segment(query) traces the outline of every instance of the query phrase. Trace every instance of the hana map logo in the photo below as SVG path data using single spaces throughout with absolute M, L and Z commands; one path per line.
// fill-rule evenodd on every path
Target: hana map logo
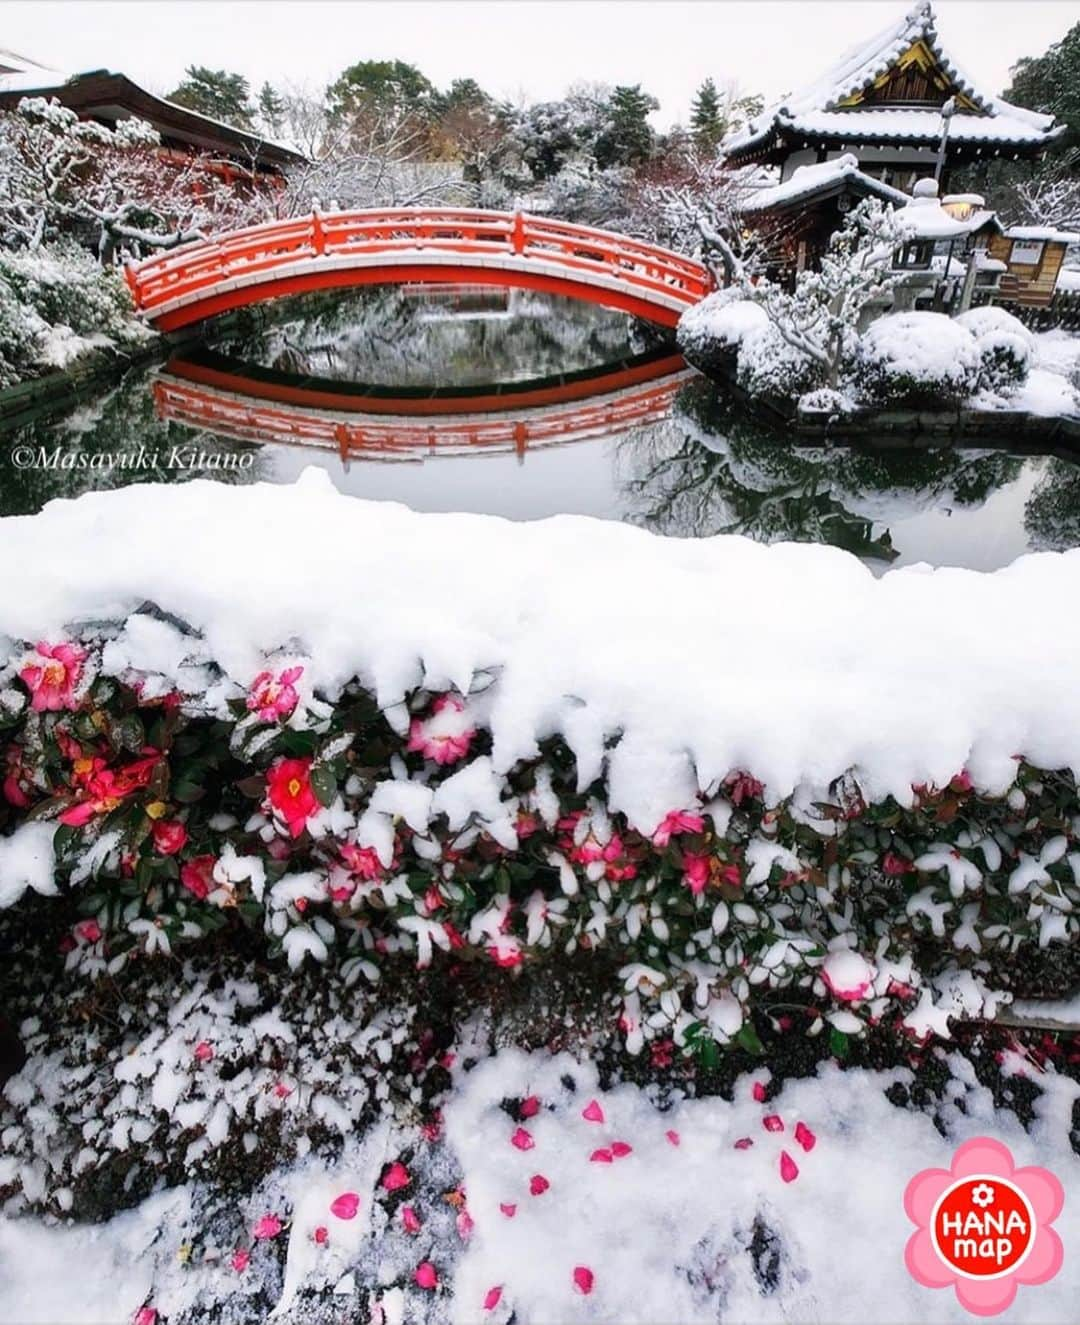
M 973 1315 L 997 1316 L 1013 1303 L 1019 1285 L 1044 1284 L 1058 1273 L 1064 1259 L 1060 1236 L 1050 1226 L 1063 1209 L 1064 1195 L 1061 1183 L 1052 1173 L 1041 1167 L 1016 1168 L 1009 1148 L 994 1139 L 982 1137 L 967 1141 L 956 1150 L 951 1169 L 925 1169 L 912 1178 L 905 1191 L 903 1208 L 917 1229 L 906 1245 L 905 1264 L 918 1283 L 931 1288 L 954 1286 L 958 1302 Z

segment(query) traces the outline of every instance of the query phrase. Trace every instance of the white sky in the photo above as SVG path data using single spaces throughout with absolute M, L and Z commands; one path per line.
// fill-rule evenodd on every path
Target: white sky
M 362 59 L 399 58 L 417 64 L 438 87 L 468 75 L 497 96 L 555 97 L 575 80 L 640 83 L 661 101 L 660 126 L 685 117 L 694 88 L 708 75 L 773 98 L 818 76 L 842 50 L 902 16 L 910 0 L 596 0 L 0 0 L 0 46 L 71 72 L 102 67 L 124 72 L 155 92 L 168 93 L 192 62 L 241 72 L 257 87 L 264 80 L 322 86 L 349 64 Z M 939 32 L 966 72 L 996 92 L 1007 86 L 1009 65 L 1022 55 L 1040 54 L 1080 19 L 1080 0 L 938 0 Z

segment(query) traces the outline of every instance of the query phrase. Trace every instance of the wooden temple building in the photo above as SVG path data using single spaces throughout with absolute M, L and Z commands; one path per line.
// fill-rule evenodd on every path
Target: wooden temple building
M 753 175 L 757 186 L 747 189 L 739 207 L 748 227 L 770 237 L 778 268 L 792 272 L 816 266 L 843 217 L 868 196 L 905 209 L 927 230 L 932 207 L 939 235 L 928 234 L 898 257 L 904 267 L 924 264 L 929 273 L 944 260 L 947 267 L 977 246 L 982 251 L 980 284 L 992 285 L 996 297 L 1034 305 L 1049 303 L 1067 246 L 1080 238 L 1061 231 L 1004 227 L 980 196 L 948 193 L 950 178 L 962 167 L 984 158 L 1032 158 L 1041 155 L 1065 129 L 1050 116 L 1010 104 L 974 83 L 940 42 L 931 0 L 921 0 L 901 18 L 845 55 L 817 81 L 775 103 L 723 142 L 727 164 Z
M 864 174 L 909 193 L 916 179 L 935 173 L 944 136 L 941 188 L 947 192 L 951 170 L 983 157 L 1030 157 L 1040 155 L 1064 129 L 1049 116 L 1010 104 L 974 84 L 940 43 L 931 0 L 921 0 L 899 20 L 844 56 L 816 82 L 772 105 L 723 143 L 727 159 L 733 165 L 759 164 L 779 167 L 781 183 L 790 178 L 798 168 L 854 154 Z
M 146 90 L 125 75 L 104 70 L 70 74 L 44 66 L 15 53 L 0 49 L 0 110 L 14 109 L 22 97 L 54 98 L 83 118 L 95 120 L 111 128 L 123 118 L 137 117 L 148 122 L 160 135 L 162 160 L 180 166 L 195 154 L 211 158 L 223 175 L 240 179 L 260 178 L 272 184 L 288 166 L 302 162 L 303 156 L 290 148 L 169 101 Z

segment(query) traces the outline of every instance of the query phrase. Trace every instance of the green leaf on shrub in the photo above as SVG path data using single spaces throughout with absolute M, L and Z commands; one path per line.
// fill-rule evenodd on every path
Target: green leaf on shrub
M 849 1036 L 834 1027 L 830 1029 L 829 1037 L 830 1049 L 834 1056 L 842 1060 L 847 1058 L 850 1050 Z
M 764 1054 L 764 1048 L 752 1022 L 748 1020 L 743 1023 L 736 1037 L 736 1043 L 746 1051 L 753 1054 Z
M 312 789 L 321 805 L 328 806 L 332 804 L 337 794 L 337 781 L 331 768 L 327 765 L 317 765 L 311 768 L 310 779 Z

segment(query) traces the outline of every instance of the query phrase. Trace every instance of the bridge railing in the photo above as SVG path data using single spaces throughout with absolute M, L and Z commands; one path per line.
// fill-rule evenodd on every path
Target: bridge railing
M 129 267 L 126 274 L 138 310 L 153 319 L 155 311 L 178 301 L 191 302 L 238 281 L 248 282 L 313 259 L 326 266 L 350 266 L 350 260 L 415 254 L 421 263 L 425 253 L 460 257 L 465 266 L 470 258 L 514 256 L 526 267 L 530 259 L 554 265 L 571 277 L 607 276 L 647 298 L 651 292 L 695 303 L 712 289 L 711 277 L 704 266 L 660 247 L 616 233 L 520 213 L 451 209 L 378 209 L 313 214 L 249 227 L 212 240 L 192 243 Z

